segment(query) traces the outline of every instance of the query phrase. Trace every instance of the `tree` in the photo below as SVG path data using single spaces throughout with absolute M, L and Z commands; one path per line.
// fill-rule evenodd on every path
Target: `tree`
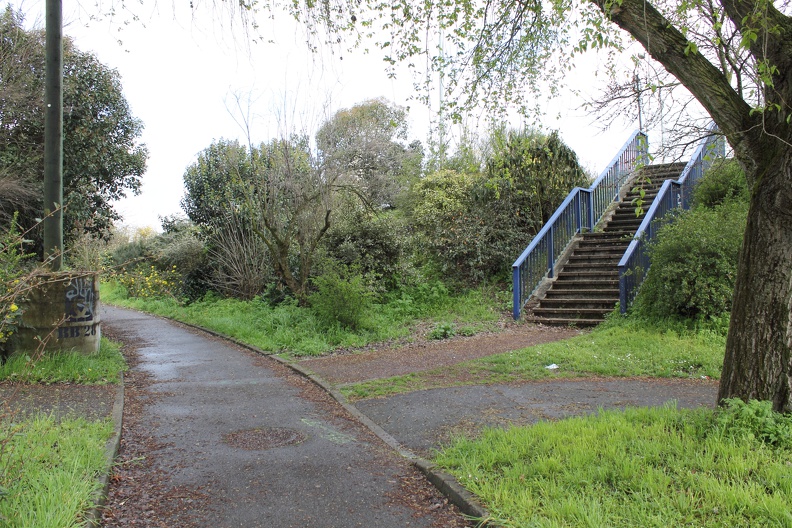
M 323 162 L 329 170 L 339 175 L 339 183 L 349 183 L 362 193 L 365 200 L 373 206 L 394 206 L 399 195 L 407 189 L 410 182 L 420 175 L 422 151 L 419 141 L 405 145 L 408 130 L 407 115 L 404 109 L 391 105 L 380 98 L 363 102 L 348 109 L 339 110 L 333 117 L 321 126 L 317 134 L 317 145 Z
M 334 3 L 332 9 L 301 9 L 312 25 L 338 32 L 350 29 L 388 36 L 381 43 L 391 62 L 411 61 L 423 55 L 433 71 L 443 72 L 447 90 L 458 97 L 449 99 L 450 110 L 459 114 L 464 107 L 481 100 L 492 109 L 512 101 L 526 107 L 525 87 L 539 89 L 542 80 L 551 79 L 551 91 L 570 70 L 573 58 L 593 48 L 619 51 L 626 35 L 638 42 L 655 65 L 672 75 L 697 100 L 729 142 L 744 169 L 752 194 L 737 278 L 719 397 L 771 400 L 775 409 L 792 413 L 792 143 L 792 7 L 785 0 L 593 0 L 586 2 L 523 0 L 436 2 L 416 3 L 406 0 L 387 4 L 351 1 Z M 436 39 L 424 39 L 424 35 L 444 34 L 443 50 L 430 49 Z M 658 86 L 653 78 L 646 83 L 650 89 Z
M 64 231 L 71 236 L 83 231 L 106 236 L 113 222 L 120 218 L 112 202 L 125 196 L 128 191 L 139 192 L 140 180 L 146 168 L 147 149 L 137 142 L 144 126 L 132 114 L 124 96 L 118 72 L 103 65 L 91 54 L 79 51 L 73 42 L 68 39 L 64 40 Z M 24 30 L 22 15 L 8 7 L 0 16 L 0 189 L 8 191 L 0 195 L 0 209 L 4 218 L 14 210 L 20 210 L 20 222 L 26 229 L 34 225 L 36 217 L 41 215 L 44 129 L 44 34 L 40 30 Z
M 442 170 L 431 174 L 415 184 L 412 191 L 412 220 L 428 251 L 441 265 L 444 273 L 468 281 L 478 281 L 504 275 L 515 258 L 553 213 L 574 186 L 586 186 L 589 180 L 579 165 L 575 153 L 563 143 L 556 132 L 546 135 L 529 129 L 509 130 L 502 126 L 494 130 L 484 148 L 484 159 L 476 161 L 470 157 L 469 146 L 462 146 L 461 152 L 450 159 L 450 164 L 463 170 Z
M 217 227 L 225 224 L 229 210 L 247 200 L 246 190 L 251 184 L 255 176 L 252 161 L 248 149 L 237 141 L 220 139 L 199 153 L 197 160 L 186 169 L 183 178 L 186 191 L 180 205 L 191 221 L 205 228 Z

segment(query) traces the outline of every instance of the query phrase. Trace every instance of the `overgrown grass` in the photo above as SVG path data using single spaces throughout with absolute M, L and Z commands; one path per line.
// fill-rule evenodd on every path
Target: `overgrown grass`
M 312 310 L 300 307 L 289 301 L 274 307 L 261 300 L 247 301 L 211 298 L 185 305 L 172 298 L 140 299 L 128 297 L 124 289 L 116 283 L 102 283 L 102 297 L 105 302 L 140 310 L 208 328 L 267 351 L 295 355 L 319 355 L 340 347 L 354 347 L 409 336 L 417 320 L 450 321 L 463 326 L 484 329 L 496 322 L 501 317 L 490 292 L 484 289 L 475 290 L 452 296 L 442 285 L 436 284 L 407 289 L 375 303 L 360 327 L 354 330 L 336 324 L 328 326 Z
M 670 326 L 648 326 L 645 322 L 623 321 L 616 320 L 595 329 L 591 332 L 568 339 L 481 358 L 442 368 L 342 387 L 342 391 L 353 400 L 456 384 L 486 384 L 550 378 L 566 378 L 586 376 L 603 376 L 700 377 L 719 378 L 725 349 L 725 337 L 720 333 L 706 329 L 692 330 Z M 547 369 L 551 365 L 558 365 L 557 369 Z
M 119 382 L 119 373 L 126 369 L 125 363 L 120 351 L 120 345 L 102 338 L 99 351 L 95 354 L 84 354 L 77 352 L 62 352 L 46 353 L 39 357 L 32 353 L 21 352 L 11 356 L 4 364 L 0 365 L 0 380 L 17 381 L 29 383 L 51 383 L 66 382 L 88 384 L 106 384 Z
M 51 416 L 40 416 L 15 424 L 0 420 L 0 437 L 10 439 L 2 454 L 3 470 L 0 474 L 0 525 L 18 528 L 67 528 L 85 525 L 84 513 L 90 507 L 92 494 L 99 488 L 98 474 L 104 469 L 104 446 L 111 434 L 113 426 L 110 420 L 89 422 L 83 419 L 65 419 L 58 422 Z
M 587 526 L 629 527 L 707 526 L 792 526 L 792 481 L 789 464 L 792 457 L 792 418 L 772 414 L 769 402 L 740 404 L 725 410 L 679 410 L 670 405 L 662 408 L 601 411 L 598 415 L 572 418 L 556 422 L 541 422 L 529 427 L 487 430 L 476 440 L 460 439 L 436 455 L 435 462 L 455 475 L 466 488 L 480 497 L 496 522 L 503 526 L 536 527 Z

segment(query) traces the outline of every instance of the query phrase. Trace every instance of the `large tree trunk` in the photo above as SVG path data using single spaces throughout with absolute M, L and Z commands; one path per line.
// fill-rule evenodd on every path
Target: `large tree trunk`
M 729 331 L 718 399 L 731 398 L 771 400 L 776 411 L 792 413 L 792 250 L 792 147 L 775 148 L 775 154 L 755 169 L 758 173 L 748 180 L 758 182 L 754 187 L 743 246 L 740 258 Z M 768 142 L 779 145 L 775 139 Z

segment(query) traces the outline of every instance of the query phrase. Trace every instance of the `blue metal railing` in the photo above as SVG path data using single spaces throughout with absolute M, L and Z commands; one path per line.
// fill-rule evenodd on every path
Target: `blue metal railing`
M 591 230 L 601 218 L 612 202 L 619 200 L 620 192 L 628 177 L 635 169 L 645 162 L 648 149 L 648 140 L 644 133 L 636 131 L 624 145 L 608 166 L 587 190 L 579 187 L 574 188 L 512 266 L 513 272 L 513 318 L 518 319 L 524 305 L 545 277 L 552 278 L 556 260 L 564 251 L 572 241 L 575 235 L 585 229 Z
M 619 264 L 620 309 L 623 314 L 635 298 L 639 288 L 645 277 L 650 265 L 648 245 L 655 237 L 658 230 L 663 226 L 673 221 L 675 215 L 671 214 L 674 210 L 690 208 L 693 189 L 704 173 L 711 165 L 715 157 L 723 157 L 725 153 L 725 143 L 723 137 L 717 134 L 717 128 L 714 123 L 709 126 L 709 135 L 702 140 L 677 181 L 668 180 L 664 182 Z

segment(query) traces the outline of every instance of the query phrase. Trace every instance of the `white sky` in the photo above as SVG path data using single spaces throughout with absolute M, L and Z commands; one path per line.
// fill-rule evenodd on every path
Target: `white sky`
M 406 71 L 395 80 L 388 78 L 380 55 L 356 53 L 339 60 L 337 56 L 312 56 L 305 48 L 302 29 L 286 16 L 263 22 L 263 31 L 273 36 L 277 43 L 245 45 L 240 26 L 209 19 L 210 11 L 205 6 L 196 21 L 191 18 L 187 0 L 179 1 L 183 11 L 167 0 L 138 22 L 118 28 L 118 22 L 88 20 L 99 8 L 86 4 L 81 8 L 69 0 L 64 1 L 64 33 L 73 37 L 79 49 L 94 52 L 101 62 L 120 71 L 124 92 L 133 114 L 145 124 L 142 140 L 148 147 L 150 156 L 140 195 L 123 200 L 117 205 L 126 226 L 160 228 L 158 217 L 181 212 L 179 203 L 183 195 L 182 175 L 199 153 L 219 137 L 245 140 L 245 133 L 227 109 L 235 93 L 252 94 L 251 118 L 252 138 L 256 143 L 278 136 L 278 116 L 287 113 L 290 129 L 315 131 L 322 120 L 338 110 L 372 98 L 381 97 L 410 108 L 412 135 L 426 144 L 430 112 L 416 101 L 410 101 L 413 80 Z M 594 119 L 578 110 L 581 100 L 568 96 L 557 100 L 549 117 L 561 113 L 561 120 L 546 118 L 543 124 L 550 129 L 559 129 L 563 140 L 576 151 L 584 167 L 594 174 L 601 172 L 637 125 L 617 123 L 606 133 L 591 125 Z M 15 5 L 23 10 L 29 23 L 43 19 L 43 0 L 16 0 Z M 592 86 L 594 62 L 586 74 L 580 72 L 572 82 L 584 86 Z

